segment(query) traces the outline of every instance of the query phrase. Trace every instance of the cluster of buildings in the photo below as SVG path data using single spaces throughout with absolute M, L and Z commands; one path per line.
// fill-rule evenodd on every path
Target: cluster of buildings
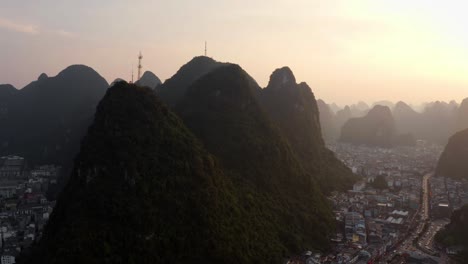
M 332 239 L 333 247 L 331 251 L 314 258 L 315 262 L 311 262 L 310 257 L 306 263 L 370 263 L 389 260 L 404 241 L 408 240 L 411 232 L 419 222 L 419 210 L 421 203 L 422 176 L 433 171 L 442 150 L 441 146 L 429 145 L 424 142 L 418 142 L 417 147 L 405 147 L 389 149 L 341 144 L 329 146 L 344 163 L 356 174 L 362 176 L 362 180 L 353 185 L 353 189 L 343 193 L 333 193 L 329 198 L 332 204 L 337 222 L 336 234 Z M 383 188 L 378 188 L 373 184 L 377 177 L 384 177 L 386 184 Z
M 50 165 L 40 166 L 30 169 L 25 159 L 17 156 L 5 156 L 0 158 L 0 245 L 1 251 L 0 264 L 15 263 L 15 259 L 20 252 L 31 245 L 37 238 L 41 236 L 42 231 L 53 209 L 55 202 L 48 199 L 47 196 L 49 189 L 57 185 L 57 179 L 60 173 L 60 167 Z
M 457 209 L 468 203 L 468 181 L 464 179 L 462 180 L 455 180 L 450 178 L 442 177 L 432 177 L 430 181 L 430 190 L 431 202 L 430 206 L 431 216 L 435 219 L 450 219 L 452 211 Z

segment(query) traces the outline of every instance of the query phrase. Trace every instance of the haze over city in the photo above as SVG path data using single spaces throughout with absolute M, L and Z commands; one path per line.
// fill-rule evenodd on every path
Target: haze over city
M 438 100 L 455 100 L 459 102 L 465 97 L 468 85 L 468 19 L 465 14 L 468 4 L 464 1 L 354 1 L 336 0 L 326 1 L 306 0 L 288 1 L 284 0 L 226 1 L 159 1 L 141 0 L 130 3 L 124 0 L 106 1 L 3 0 L 0 6 L 0 58 L 4 63 L 0 67 L 0 79 L 2 83 L 11 83 L 20 89 L 45 71 L 51 77 L 70 64 L 84 64 L 93 67 L 110 82 L 116 78 L 130 79 L 132 66 L 136 67 L 138 51 L 144 52 L 143 68 L 154 72 L 163 80 L 172 76 L 180 66 L 195 56 L 203 54 L 204 42 L 208 41 L 208 55 L 219 61 L 236 62 L 252 75 L 262 87 L 266 87 L 271 71 L 276 67 L 287 65 L 294 71 L 297 79 L 309 83 L 317 98 L 343 105 L 360 101 L 373 102 L 379 100 L 405 101 L 414 104 Z

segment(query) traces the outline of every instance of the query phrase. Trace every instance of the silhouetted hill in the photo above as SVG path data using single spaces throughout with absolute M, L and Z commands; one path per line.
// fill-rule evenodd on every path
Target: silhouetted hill
M 335 113 L 339 111 L 340 109 L 340 108 L 336 103 L 333 103 L 329 104 L 330 109 Z
M 336 125 L 338 130 L 338 134 L 340 134 L 340 132 L 343 126 L 347 121 L 353 117 L 352 114 L 350 107 L 347 105 L 342 109 L 337 111 L 336 114 Z
M 453 101 L 449 103 L 438 101 L 426 104 L 425 108 L 421 113 L 417 112 L 404 102 L 398 102 L 393 109 L 397 130 L 403 133 L 409 133 L 413 134 L 415 138 L 426 140 L 433 143 L 442 144 L 446 144 L 449 136 L 455 132 L 457 127 L 461 128 L 463 127 L 462 123 L 464 114 L 460 114 L 464 111 L 458 109 L 458 105 Z
M 9 107 L 11 103 L 11 99 L 18 91 L 15 87 L 9 84 L 3 84 L 1 85 L 0 86 L 0 125 L 1 123 L 2 125 L 1 120 L 8 118 L 9 112 Z
M 177 116 L 159 101 L 150 89 L 121 82 L 110 88 L 98 107 L 93 123 L 82 143 L 80 152 L 75 161 L 75 167 L 66 188 L 59 199 L 41 241 L 23 259 L 25 263 L 141 263 L 272 263 L 270 257 L 254 251 L 249 246 L 257 242 L 256 230 L 248 224 L 260 219 L 249 218 L 238 203 L 233 186 L 219 167 L 215 158 L 204 150 L 202 146 Z M 257 207 L 257 201 L 253 200 L 249 204 Z M 267 242 L 276 242 L 272 236 L 272 241 L 263 241 L 268 248 Z M 270 225 L 266 222 L 257 225 Z
M 242 190 L 239 194 L 240 200 L 246 207 L 247 213 L 258 220 L 249 223 L 258 231 L 258 237 L 251 245 L 252 250 L 267 255 L 277 255 L 282 251 L 288 254 L 299 252 L 305 248 L 325 248 L 328 244 L 328 236 L 333 225 L 330 208 L 313 180 L 305 173 L 286 140 L 276 126 L 271 122 L 258 103 L 256 96 L 258 89 L 246 72 L 236 65 L 228 65 L 215 70 L 196 81 L 188 90 L 185 96 L 176 109 L 189 128 L 200 138 L 209 151 L 217 156 L 233 180 Z M 258 200 L 257 205 L 251 203 Z
M 363 112 L 366 111 L 370 110 L 370 108 L 368 104 L 362 101 L 360 101 L 356 104 L 356 108 Z
M 460 105 L 457 111 L 456 118 L 456 131 L 460 131 L 466 129 L 468 129 L 468 98 L 465 98 Z
M 459 209 L 452 212 L 451 220 L 449 224 L 435 235 L 435 241 L 446 247 L 461 247 L 462 249 L 461 253 L 457 257 L 459 263 L 465 263 L 468 258 L 468 204 Z
M 422 121 L 423 125 L 419 132 L 419 137 L 426 140 L 436 143 L 441 144 L 446 144 L 449 138 L 455 131 L 455 120 L 457 109 L 456 105 L 446 103 L 446 102 L 437 101 L 427 105 L 425 109 L 422 114 Z
M 0 121 L 0 155 L 9 154 L 16 154 L 24 156 L 33 163 L 61 163 L 70 162 L 78 149 L 80 139 L 85 133 L 87 127 L 90 123 L 97 104 L 104 94 L 108 86 L 107 82 L 99 74 L 89 67 L 81 65 L 75 65 L 67 68 L 54 77 L 48 77 L 43 73 L 38 80 L 31 83 L 22 89 L 17 91 L 8 101 L 7 116 Z
M 221 66 L 226 65 L 225 63 L 218 62 L 208 57 L 202 56 L 194 58 L 189 62 L 180 68 L 175 75 L 168 79 L 160 86 L 156 89 L 158 93 L 162 100 L 170 106 L 175 106 L 184 95 L 188 87 L 195 81 L 204 75 Z
M 361 101 L 356 104 L 351 105 L 350 108 L 352 117 L 361 117 L 367 114 L 367 113 L 370 109 L 368 105 L 364 102 Z
M 393 145 L 393 142 L 396 135 L 395 123 L 389 107 L 377 105 L 372 108 L 366 116 L 359 118 L 353 118 L 347 121 L 345 125 L 342 127 L 340 140 L 347 143 L 358 144 L 389 147 Z
M 161 80 L 153 73 L 149 71 L 145 71 L 141 78 L 136 83 L 136 85 L 149 87 L 150 88 L 154 90 L 155 90 L 157 86 L 161 84 Z
M 380 100 L 382 101 L 378 101 L 373 103 L 371 108 L 375 108 L 374 107 L 379 105 L 381 106 L 385 106 L 389 108 L 389 109 L 393 109 L 395 105 L 394 103 L 388 100 Z
M 114 86 L 116 83 L 124 81 L 122 82 L 128 82 L 126 81 L 125 80 L 120 78 L 116 78 L 110 85 L 110 87 Z
M 326 141 L 333 142 L 337 140 L 338 136 L 338 131 L 336 127 L 336 117 L 335 115 L 328 104 L 326 104 L 323 100 L 319 99 L 318 101 L 317 99 L 317 108 L 318 106 L 321 128 L 321 132 L 324 140 Z
M 38 81 L 46 80 L 48 77 L 48 75 L 44 73 L 40 74 L 40 76 L 38 77 Z
M 468 179 L 468 162 L 466 162 L 466 158 L 468 155 L 468 129 L 458 132 L 450 138 L 439 160 L 436 172 L 437 175 L 459 179 L 463 178 Z
M 8 98 L 6 97 L 12 96 L 18 91 L 15 87 L 9 84 L 1 84 L 0 87 L 0 100 L 4 99 L 2 98 Z
M 411 133 L 417 136 L 422 128 L 422 115 L 414 110 L 407 104 L 405 102 L 399 101 L 393 109 L 393 114 L 395 121 L 396 127 L 399 132 L 406 133 Z
M 348 168 L 339 161 L 325 146 L 322 138 L 319 113 L 316 100 L 309 86 L 305 83 L 297 84 L 294 76 L 292 72 L 289 68 L 285 67 L 280 69 L 275 70 L 271 76 L 268 86 L 262 90 L 261 99 L 262 104 L 273 121 L 277 123 L 298 157 L 302 165 L 313 178 L 318 181 L 321 188 L 325 193 L 336 189 L 343 190 L 351 187 L 355 177 Z

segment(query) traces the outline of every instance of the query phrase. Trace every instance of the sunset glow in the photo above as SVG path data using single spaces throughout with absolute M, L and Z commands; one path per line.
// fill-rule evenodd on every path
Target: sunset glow
M 70 64 L 85 64 L 94 68 L 110 82 L 118 77 L 129 80 L 132 64 L 136 65 L 136 57 L 140 49 L 144 55 L 144 69 L 151 70 L 163 80 L 169 78 L 182 65 L 194 56 L 203 54 L 204 40 L 208 41 L 209 55 L 220 61 L 227 61 L 239 64 L 257 80 L 261 86 L 265 86 L 274 67 L 290 66 L 299 81 L 306 81 L 312 88 L 316 97 L 343 105 L 361 100 L 371 102 L 384 99 L 395 101 L 404 100 L 414 104 L 436 100 L 455 100 L 459 102 L 468 95 L 468 5 L 466 1 L 342 0 L 317 1 L 313 0 L 195 1 L 161 1 L 139 0 L 129 6 L 128 1 L 80 1 L 64 4 L 57 1 L 24 1 L 4 0 L 0 5 L 1 61 L 9 61 L 0 67 L 0 83 L 11 83 L 19 88 L 36 79 L 42 71 L 53 76 Z

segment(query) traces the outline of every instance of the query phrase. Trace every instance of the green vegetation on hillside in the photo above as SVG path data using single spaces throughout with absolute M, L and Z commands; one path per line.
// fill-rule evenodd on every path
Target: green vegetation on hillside
M 193 86 L 193 107 L 199 107 L 200 121 L 204 119 L 221 121 L 205 128 L 211 131 L 210 140 L 203 136 L 193 123 L 189 122 L 206 147 L 220 158 L 209 154 L 178 117 L 159 101 L 150 89 L 120 82 L 111 87 L 98 107 L 94 121 L 82 143 L 70 180 L 59 198 L 41 241 L 20 259 L 20 263 L 250 263 L 272 263 L 280 261 L 284 256 L 312 248 L 324 248 L 328 245 L 329 232 L 333 224 L 330 211 L 323 196 L 304 174 L 287 144 L 260 111 L 254 100 L 243 100 L 251 97 L 237 68 L 232 67 L 207 77 Z M 215 139 L 219 139 L 225 148 L 231 149 L 232 158 L 214 148 Z M 225 98 L 220 105 L 213 98 Z M 241 165 L 233 159 L 238 159 L 249 166 Z M 237 115 L 236 111 L 243 109 L 247 112 Z M 227 81 L 227 87 L 217 86 Z M 240 93 L 232 88 L 238 86 Z
M 70 180 L 59 200 L 41 241 L 26 258 L 26 263 L 235 263 L 262 263 L 259 255 L 249 247 L 257 239 L 268 240 L 264 237 L 256 237 L 257 231 L 247 223 L 254 219 L 247 219 L 235 196 L 233 186 L 218 166 L 215 158 L 206 152 L 177 116 L 162 105 L 150 90 L 121 82 L 110 89 L 98 107 L 94 122 L 83 142 Z
M 285 250 L 285 253 L 294 254 L 308 248 L 325 248 L 328 244 L 328 238 L 333 226 L 330 208 L 315 183 L 303 169 L 285 138 L 260 107 L 255 97 L 258 90 L 252 83 L 248 75 L 237 65 L 221 67 L 206 75 L 192 85 L 176 110 L 190 129 L 199 137 L 210 152 L 217 156 L 235 183 L 241 186 L 240 199 L 246 206 L 247 212 L 258 221 L 253 223 L 259 235 L 271 238 L 255 243 L 256 251 L 272 254 Z M 260 202 L 254 207 L 248 205 L 254 201 Z M 265 246 L 272 250 L 264 250 Z

